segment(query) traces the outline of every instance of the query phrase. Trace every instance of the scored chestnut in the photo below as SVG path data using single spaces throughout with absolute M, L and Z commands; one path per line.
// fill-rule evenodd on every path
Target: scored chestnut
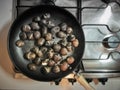
M 70 56 L 68 57 L 67 58 L 67 63 L 70 64 L 74 63 L 75 60 L 74 57 Z
M 64 62 L 61 62 L 60 67 L 61 71 L 66 71 L 67 70 L 69 65 L 68 64 L 66 61 L 62 61 Z
M 31 63 L 29 64 L 28 65 L 28 69 L 32 71 L 33 71 L 37 70 L 37 66 L 35 64 Z
M 79 46 L 79 42 L 78 39 L 76 39 L 72 41 L 72 43 L 74 47 L 78 47 Z
M 26 53 L 25 54 L 26 59 L 30 60 L 34 60 L 36 58 L 36 54 L 33 52 L 30 51 Z
M 41 36 L 41 35 L 40 31 L 34 31 L 33 34 L 35 39 L 39 39 Z
M 16 43 L 17 46 L 20 47 L 24 46 L 25 45 L 24 41 L 20 40 L 17 40 Z
M 60 71 L 60 67 L 57 65 L 53 67 L 53 72 L 55 73 L 59 73 Z
M 31 29 L 30 25 L 26 25 L 28 24 L 22 26 L 22 31 L 25 32 L 30 32 L 31 30 Z
M 25 40 L 27 39 L 27 36 L 25 32 L 21 32 L 19 35 L 20 39 Z

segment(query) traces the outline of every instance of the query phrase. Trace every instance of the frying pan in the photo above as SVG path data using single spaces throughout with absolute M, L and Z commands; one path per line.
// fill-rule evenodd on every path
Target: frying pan
M 75 17 L 69 12 L 65 10 L 64 9 L 57 6 L 49 5 L 39 5 L 41 6 L 36 6 L 27 10 L 18 17 L 13 23 L 9 31 L 8 38 L 8 51 L 11 58 L 11 59 L 16 67 L 25 75 L 32 79 L 40 81 L 53 81 L 62 78 L 67 75 L 71 73 L 79 64 L 83 54 L 84 50 L 84 44 L 85 44 L 83 31 Z M 58 74 L 54 73 L 44 74 L 41 70 L 41 68 L 39 68 L 35 71 L 30 71 L 27 67 L 28 63 L 30 63 L 30 61 L 24 59 L 26 58 L 23 57 L 23 53 L 30 48 L 33 47 L 33 42 L 27 42 L 26 46 L 23 48 L 22 49 L 16 46 L 15 43 L 18 39 L 19 41 L 19 34 L 21 30 L 20 30 L 22 26 L 23 25 L 27 24 L 31 22 L 33 17 L 38 16 L 40 16 L 45 13 L 50 13 L 52 17 L 50 18 L 53 19 L 54 19 L 55 24 L 58 24 L 64 22 L 66 23 L 73 28 L 73 33 L 77 39 L 78 39 L 80 44 L 79 45 L 77 48 L 76 47 L 72 56 L 75 58 L 75 62 L 72 64 L 71 65 L 72 68 L 67 70 L 63 72 L 57 73 Z

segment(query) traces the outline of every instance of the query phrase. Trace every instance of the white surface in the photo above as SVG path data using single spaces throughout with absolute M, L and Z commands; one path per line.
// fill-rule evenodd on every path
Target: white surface
M 77 83 L 73 86 L 67 87 L 69 88 L 64 88 L 60 86 L 50 85 L 50 83 L 34 81 L 32 80 L 28 80 L 14 79 L 13 76 L 12 65 L 7 52 L 7 34 L 9 30 L 11 20 L 12 4 L 12 0 L 0 0 L 0 90 L 3 89 L 14 90 L 12 89 L 19 90 L 84 90 L 82 86 L 81 86 Z M 95 90 L 120 90 L 120 79 L 118 78 L 112 78 L 114 79 L 109 79 L 109 81 L 107 82 L 105 86 L 101 85 L 102 84 L 96 85 L 92 83 L 90 84 L 95 88 L 97 89 Z

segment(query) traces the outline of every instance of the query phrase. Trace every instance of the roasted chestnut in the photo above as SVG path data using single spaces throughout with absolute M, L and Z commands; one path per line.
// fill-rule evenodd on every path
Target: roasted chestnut
M 35 64 L 31 63 L 29 64 L 28 65 L 28 69 L 32 71 L 33 71 L 37 70 L 37 66 Z
M 61 45 L 59 44 L 55 44 L 54 43 L 53 48 L 55 52 L 59 52 L 61 48 Z
M 27 52 L 25 55 L 25 58 L 29 60 L 34 60 L 36 58 L 36 54 L 35 53 L 30 51 L 31 52 Z
M 48 19 L 52 16 L 48 13 L 45 13 L 43 16 L 44 19 Z
M 27 39 L 27 36 L 25 32 L 21 32 L 19 35 L 20 39 L 25 40 Z
M 42 58 L 43 57 L 43 53 L 40 49 L 37 54 L 38 57 Z
M 54 27 L 56 25 L 51 21 L 50 20 L 47 22 L 47 26 L 50 28 Z
M 72 41 L 72 43 L 74 47 L 78 47 L 79 43 L 78 39 L 76 39 Z
M 51 67 L 47 66 L 42 67 L 42 70 L 43 74 L 47 74 L 51 72 Z
M 66 71 L 67 70 L 69 66 L 67 62 L 66 61 L 62 61 L 64 62 L 61 62 L 60 67 L 61 71 Z
M 60 71 L 60 67 L 57 65 L 53 67 L 53 72 L 55 73 L 59 73 Z
M 62 45 L 62 46 L 66 46 L 68 42 L 67 41 L 66 39 L 63 39 L 58 42 L 58 43 Z
M 48 66 L 52 67 L 53 66 L 55 65 L 55 61 L 53 60 L 49 60 L 48 62 Z
M 32 30 L 39 30 L 40 28 L 39 24 L 35 22 L 32 22 L 31 25 Z
M 51 50 L 47 52 L 47 54 L 48 58 L 52 58 L 54 55 L 54 51 Z
M 60 54 L 64 56 L 68 54 L 68 50 L 64 47 L 62 49 L 61 47 Z
M 75 35 L 69 35 L 67 39 L 68 39 L 69 43 L 70 42 L 76 39 Z
M 62 31 L 66 31 L 67 29 L 67 24 L 66 23 L 62 23 L 61 22 L 60 27 Z
M 37 45 L 41 46 L 45 43 L 45 39 L 43 38 L 41 38 L 37 40 Z
M 42 19 L 38 16 L 37 16 L 33 18 L 33 22 L 38 22 Z
M 46 26 L 42 26 L 42 32 L 41 32 L 43 37 L 47 34 L 48 30 L 47 32 L 47 27 Z
M 46 19 L 42 19 L 40 23 L 47 25 L 45 24 L 47 24 L 47 20 Z
M 37 58 L 39 57 L 35 58 L 34 63 L 37 65 L 41 65 L 41 58 Z
M 74 48 L 75 47 L 73 47 L 71 42 L 67 42 L 69 43 L 66 45 L 67 50 L 70 52 L 72 52 Z
M 51 33 L 47 33 L 45 36 L 45 39 L 48 41 L 52 40 L 53 37 Z
M 60 31 L 57 33 L 57 36 L 60 38 L 65 38 L 67 36 L 64 32 Z
M 38 53 L 39 51 L 39 47 L 36 46 L 32 48 L 31 51 L 35 53 Z
M 35 39 L 39 39 L 41 36 L 41 35 L 40 31 L 34 31 L 33 34 Z
M 41 64 L 44 66 L 46 66 L 48 63 L 49 59 L 45 59 L 44 61 L 43 59 Z
M 17 46 L 20 47 L 24 46 L 25 45 L 24 41 L 20 40 L 17 40 L 16 43 Z
M 45 46 L 52 46 L 53 42 L 51 41 L 46 41 L 45 44 Z
M 22 31 L 26 32 L 30 32 L 31 30 L 31 29 L 30 25 L 23 25 L 22 27 Z
M 67 63 L 70 64 L 74 63 L 75 60 L 74 57 L 70 56 L 68 57 L 67 58 Z
M 51 33 L 54 34 L 58 33 L 60 31 L 60 27 L 59 26 L 55 26 L 51 29 Z
M 29 32 L 28 31 L 27 36 L 29 40 L 33 40 L 34 39 L 33 32 Z
M 70 34 L 74 31 L 73 30 L 71 27 L 67 27 L 66 33 L 67 32 L 69 34 Z
M 48 49 L 46 48 L 48 47 L 41 47 L 40 49 L 43 53 L 44 55 L 46 53 Z
M 53 59 L 56 63 L 60 61 L 62 58 L 60 55 L 61 54 L 55 54 L 53 57 Z

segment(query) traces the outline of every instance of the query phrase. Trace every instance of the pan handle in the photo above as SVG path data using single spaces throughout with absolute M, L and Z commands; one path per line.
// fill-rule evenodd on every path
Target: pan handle
M 79 75 L 75 75 L 75 78 L 79 84 L 80 83 L 85 89 L 86 90 L 96 90 L 89 84 L 88 83 L 82 75 L 81 74 Z

